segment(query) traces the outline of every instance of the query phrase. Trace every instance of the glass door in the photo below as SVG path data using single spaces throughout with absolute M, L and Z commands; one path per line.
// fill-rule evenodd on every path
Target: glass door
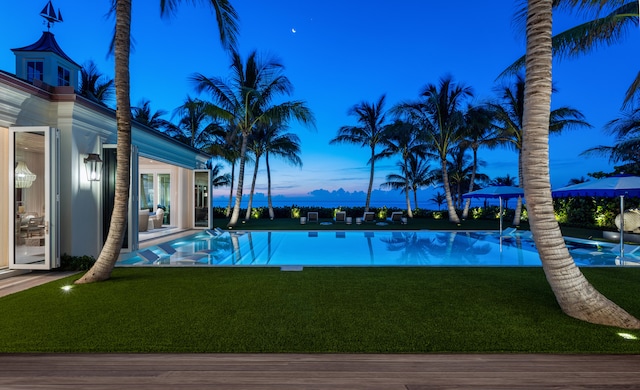
M 205 229 L 210 227 L 211 216 L 212 214 L 210 199 L 210 172 L 207 170 L 194 170 L 194 228 L 201 228 Z
M 58 222 L 59 208 L 59 180 L 58 169 L 59 133 L 57 129 L 46 127 L 10 127 L 10 162 L 14 168 L 10 173 L 10 201 L 12 205 L 12 218 L 15 227 L 11 230 L 10 261 L 9 267 L 13 269 L 50 269 L 60 266 L 59 245 L 59 226 Z

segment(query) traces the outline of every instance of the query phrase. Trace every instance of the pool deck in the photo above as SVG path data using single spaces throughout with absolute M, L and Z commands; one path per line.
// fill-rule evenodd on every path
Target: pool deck
M 542 354 L 114 354 L 0 354 L 0 389 L 21 389 L 25 388 L 50 389 L 116 390 L 127 389 L 223 389 L 227 390 L 250 389 L 332 389 L 411 390 L 446 389 L 640 389 L 640 355 L 564 355 Z

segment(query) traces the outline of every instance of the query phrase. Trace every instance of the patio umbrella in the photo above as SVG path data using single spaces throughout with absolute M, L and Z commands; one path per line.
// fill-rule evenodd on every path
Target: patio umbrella
M 502 235 L 503 220 L 502 209 L 503 206 L 502 201 L 504 199 L 516 198 L 524 195 L 524 191 L 523 188 L 512 186 L 490 186 L 485 188 L 467 193 L 462 195 L 463 198 L 495 198 L 499 199 L 500 207 L 500 231 Z
M 629 175 L 616 175 L 598 180 L 585 182 L 565 187 L 552 191 L 552 197 L 570 197 L 581 196 L 604 197 L 620 197 L 620 258 L 624 257 L 624 196 L 635 197 L 640 197 L 640 177 Z

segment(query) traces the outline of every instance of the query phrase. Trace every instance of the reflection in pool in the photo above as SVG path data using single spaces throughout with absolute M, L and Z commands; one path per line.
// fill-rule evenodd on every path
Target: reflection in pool
M 313 232 L 291 231 L 261 231 L 247 232 L 238 231 L 222 233 L 216 236 L 203 232 L 123 256 L 117 266 L 175 266 L 182 265 L 217 266 L 294 266 L 311 267 L 338 266 L 343 267 L 376 266 L 540 266 L 541 262 L 532 239 L 519 233 L 501 237 L 496 233 L 477 232 L 409 231 L 323 231 Z M 613 244 L 582 240 L 572 240 L 567 243 L 577 264 L 584 266 L 640 265 L 640 257 L 628 256 L 621 262 Z

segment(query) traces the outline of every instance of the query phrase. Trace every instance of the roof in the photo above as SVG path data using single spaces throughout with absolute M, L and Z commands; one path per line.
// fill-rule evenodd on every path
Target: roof
M 42 33 L 42 35 L 38 41 L 30 45 L 20 48 L 10 49 L 14 52 L 51 52 L 56 54 L 73 64 L 80 68 L 82 66 L 79 65 L 68 56 L 62 50 L 55 39 L 54 34 L 47 31 Z

